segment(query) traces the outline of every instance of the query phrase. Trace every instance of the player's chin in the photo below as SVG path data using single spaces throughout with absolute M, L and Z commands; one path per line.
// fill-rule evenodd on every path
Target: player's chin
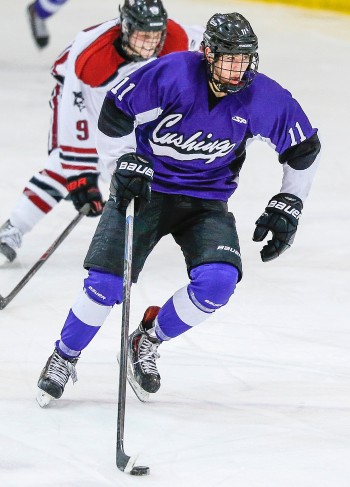
M 146 60 L 147 59 L 151 58 L 155 53 L 155 49 L 142 49 L 130 48 L 130 50 L 129 54 L 138 56 Z
M 154 56 L 155 52 L 155 49 L 142 49 L 140 54 L 144 59 L 148 59 L 153 56 Z
M 224 82 L 227 84 L 234 85 L 232 86 L 237 86 L 241 83 L 241 79 L 240 78 L 236 78 L 234 79 L 229 79 L 226 81 Z
M 221 84 L 237 86 L 241 83 L 241 79 L 240 78 L 236 78 L 232 79 L 233 78 L 228 78 L 220 77 L 220 79 L 216 81 Z

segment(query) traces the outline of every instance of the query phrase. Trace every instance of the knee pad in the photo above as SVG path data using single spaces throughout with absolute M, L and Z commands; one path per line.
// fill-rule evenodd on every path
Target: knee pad
M 108 306 L 112 306 L 115 304 L 120 304 L 123 299 L 123 278 L 107 272 L 94 269 L 90 269 L 88 277 L 84 281 L 84 289 L 88 296 L 94 301 L 102 305 Z
M 191 282 L 188 288 L 189 295 L 194 304 L 203 306 L 203 307 L 215 310 L 226 304 L 231 296 L 234 292 L 239 276 L 237 268 L 230 264 L 224 263 L 210 263 L 201 265 L 191 270 L 190 274 Z

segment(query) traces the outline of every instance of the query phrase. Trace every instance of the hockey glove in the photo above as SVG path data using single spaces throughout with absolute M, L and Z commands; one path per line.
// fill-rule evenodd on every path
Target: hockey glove
M 136 215 L 143 211 L 145 207 L 149 202 L 151 198 L 151 184 L 154 172 L 152 168 L 152 164 L 144 158 L 135 153 L 127 153 L 120 157 L 116 163 L 116 168 L 111 179 L 110 190 L 111 197 L 116 201 L 118 210 L 123 214 L 125 214 L 127 206 L 134 197 L 135 199 L 135 213 Z
M 102 212 L 104 203 L 102 195 L 98 187 L 98 173 L 83 173 L 77 176 L 68 177 L 66 187 L 69 192 L 72 201 L 75 207 L 79 211 L 86 203 L 90 203 L 90 210 L 87 216 L 99 216 Z
M 280 193 L 272 198 L 269 202 L 264 212 L 256 222 L 256 228 L 253 237 L 253 241 L 260 242 L 264 240 L 270 230 L 272 234 L 272 239 L 265 245 L 261 251 L 261 258 L 263 262 L 267 262 L 276 258 L 292 245 L 297 230 L 298 222 L 303 206 L 302 201 L 297 197 L 291 194 L 285 193 Z

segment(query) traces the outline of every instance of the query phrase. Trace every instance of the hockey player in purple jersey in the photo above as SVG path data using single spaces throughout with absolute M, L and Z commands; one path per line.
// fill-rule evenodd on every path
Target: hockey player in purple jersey
M 110 187 L 110 198 L 105 207 L 85 260 L 85 267 L 89 271 L 82 290 L 70 311 L 53 354 L 48 360 L 38 382 L 41 404 L 45 405 L 49 397 L 60 398 L 70 375 L 75 378 L 75 366 L 79 356 L 100 328 L 113 306 L 123 301 L 123 262 L 126 206 L 135 198 L 136 213 L 134 227 L 132 279 L 135 283 L 148 255 L 164 235 L 171 234 L 183 251 L 190 282 L 180 289 L 161 307 L 149 306 L 139 326 L 129 337 L 129 380 L 139 397 L 159 391 L 160 379 L 157 364 L 159 345 L 198 325 L 228 302 L 242 276 L 242 266 L 234 216 L 228 211 L 227 201 L 237 187 L 239 174 L 246 156 L 247 139 L 259 137 L 269 141 L 274 147 L 283 169 L 283 177 L 280 192 L 272 197 L 256 224 L 253 240 L 261 243 L 271 231 L 272 238 L 261 249 L 261 258 L 265 262 L 276 258 L 292 245 L 305 199 L 309 191 L 316 168 L 320 145 L 316 130 L 291 94 L 270 78 L 258 72 L 258 41 L 248 21 L 238 13 L 214 15 L 208 22 L 202 45 L 202 53 L 189 52 L 170 54 L 140 69 L 117 84 L 107 95 L 100 114 L 97 147 L 99 155 L 114 171 Z

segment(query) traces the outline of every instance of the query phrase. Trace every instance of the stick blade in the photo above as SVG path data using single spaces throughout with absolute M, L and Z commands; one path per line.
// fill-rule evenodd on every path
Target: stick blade
M 130 457 L 120 448 L 118 448 L 117 451 L 116 458 L 116 462 L 118 469 L 126 473 L 130 473 L 133 468 L 136 461 L 137 456 Z

